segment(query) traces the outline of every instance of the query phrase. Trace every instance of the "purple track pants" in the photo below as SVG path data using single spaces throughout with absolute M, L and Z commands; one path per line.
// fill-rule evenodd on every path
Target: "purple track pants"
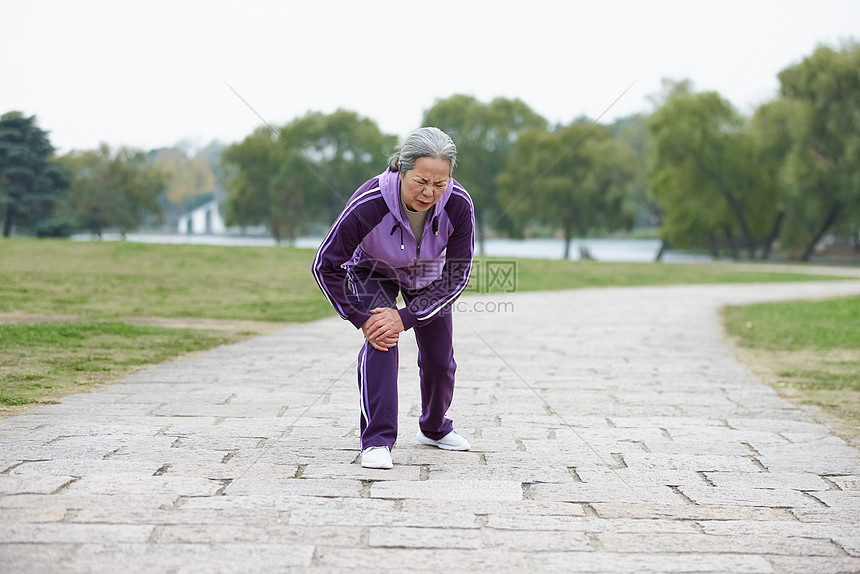
M 453 430 L 452 421 L 445 416 L 453 398 L 456 364 L 453 357 L 452 332 L 452 314 L 449 309 L 444 309 L 426 324 L 419 324 L 413 328 L 417 340 L 421 396 L 421 413 L 418 426 L 426 437 L 438 440 Z M 361 412 L 360 423 L 362 449 L 374 446 L 395 446 L 398 430 L 398 377 L 399 355 L 397 344 L 387 351 L 378 351 L 365 341 L 359 353 L 357 370 Z M 396 307 L 396 298 L 399 288 L 392 280 L 376 278 L 361 281 L 364 292 L 376 290 L 372 298 L 375 303 L 371 308 L 385 306 Z M 407 305 L 418 295 L 404 290 L 403 295 Z

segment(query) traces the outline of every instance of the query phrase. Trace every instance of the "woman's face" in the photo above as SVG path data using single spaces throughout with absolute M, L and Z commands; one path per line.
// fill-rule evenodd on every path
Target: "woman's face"
M 404 204 L 409 208 L 415 211 L 427 211 L 440 200 L 448 185 L 450 177 L 450 161 L 426 157 L 421 157 L 416 161 L 413 169 L 401 174 L 401 194 Z

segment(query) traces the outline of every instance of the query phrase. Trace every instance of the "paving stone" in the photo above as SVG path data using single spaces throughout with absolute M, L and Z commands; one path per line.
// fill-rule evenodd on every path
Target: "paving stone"
M 657 554 L 651 555 L 623 554 L 604 552 L 569 552 L 567 553 L 544 553 L 534 556 L 535 570 L 545 573 L 582 572 L 627 573 L 687 573 L 764 574 L 774 572 L 769 563 L 764 557 L 726 554 Z
M 184 511 L 189 510 L 219 511 L 228 510 L 248 510 L 268 513 L 272 511 L 283 511 L 296 512 L 302 510 L 323 510 L 346 514 L 351 513 L 355 515 L 378 512 L 384 514 L 395 512 L 396 501 L 365 498 L 331 497 L 278 494 L 256 494 L 233 496 L 228 494 L 210 497 L 182 497 L 177 502 L 177 506 Z
M 362 540 L 364 527 L 358 526 L 351 527 L 337 526 L 300 526 L 277 523 L 263 524 L 218 524 L 214 523 L 204 524 L 189 523 L 165 526 L 158 531 L 157 544 L 277 544 L 357 546 L 362 544 Z
M 489 515 L 486 527 L 498 529 L 521 531 L 542 531 L 611 532 L 649 533 L 659 532 L 670 533 L 697 533 L 697 527 L 692 523 L 674 520 L 665 520 L 657 519 L 653 520 L 623 519 L 608 520 L 592 517 L 543 516 L 537 515 Z
M 64 490 L 57 494 L 44 495 L 40 494 L 27 494 L 4 496 L 0 496 L 0 508 L 46 508 L 53 507 L 65 509 L 99 508 L 106 507 L 134 507 L 149 508 L 172 507 L 179 498 L 177 494 L 158 494 L 154 493 L 138 494 L 95 494 L 75 492 Z
M 74 481 L 76 478 L 69 476 L 32 476 L 5 474 L 0 474 L 0 495 L 25 494 L 49 494 Z
M 35 461 L 26 462 L 14 468 L 9 474 L 13 476 L 41 476 L 48 475 L 68 477 L 79 477 L 93 475 L 151 475 L 157 471 L 162 464 L 155 462 L 91 459 L 76 460 L 68 459 L 61 460 Z
M 506 480 L 429 480 L 427 481 L 391 481 L 374 483 L 371 488 L 371 496 L 377 498 L 413 498 L 437 500 L 522 500 L 523 496 L 522 484 L 516 481 Z
M 700 525 L 706 534 L 724 535 L 751 536 L 759 535 L 793 537 L 818 538 L 831 538 L 835 536 L 851 536 L 860 539 L 860 524 L 852 523 L 803 523 L 799 522 L 795 523 L 783 521 L 776 522 L 760 521 L 755 522 L 747 521 L 700 521 Z
M 778 536 L 747 536 L 739 537 L 728 535 L 721 536 L 704 534 L 651 533 L 646 536 L 639 534 L 603 532 L 595 534 L 596 538 L 603 548 L 609 548 L 626 553 L 704 553 L 755 554 L 803 556 L 842 556 L 841 550 L 828 539 L 786 538 Z
M 274 544 L 232 544 L 228 545 L 210 544 L 85 544 L 78 549 L 74 559 L 74 563 L 103 572 L 115 571 L 134 572 L 174 571 L 185 573 L 283 571 L 294 566 L 309 566 L 313 557 L 314 547 L 310 545 Z
M 698 486 L 684 486 L 678 487 L 682 493 L 697 504 L 708 505 L 714 505 L 757 506 L 783 508 L 800 508 L 821 506 L 818 501 L 800 491 L 785 489 L 734 488 Z
M 421 473 L 421 467 L 417 465 L 396 464 L 394 468 L 387 470 L 383 473 L 375 469 L 366 469 L 357 464 L 337 464 L 325 462 L 312 462 L 303 468 L 301 476 L 304 479 L 347 479 L 370 480 L 418 480 Z
M 35 544 L 29 542 L 25 543 L 0 543 L 0 564 L 5 572 L 11 573 L 46 574 L 55 574 L 58 570 L 58 564 L 62 564 L 65 560 L 76 552 L 78 546 L 74 544 L 53 543 L 49 544 Z M 63 572 L 68 571 L 63 567 Z
M 637 428 L 666 429 L 670 436 L 675 436 L 678 431 L 690 429 L 694 431 L 698 429 L 717 430 L 729 431 L 728 426 L 725 420 L 704 418 L 700 417 L 683 417 L 679 416 L 671 417 L 667 416 L 663 417 L 620 417 L 609 415 L 609 419 L 615 427 L 624 428 Z M 687 435 L 678 434 L 679 438 Z
M 789 433 L 811 432 L 818 436 L 828 436 L 829 434 L 825 427 L 808 419 L 800 420 L 789 420 L 763 417 L 759 418 L 743 418 L 731 417 L 725 420 L 729 426 L 735 429 L 749 429 L 760 430 L 784 434 Z
M 208 464 L 182 463 L 162 465 L 159 469 L 161 475 L 175 477 L 199 477 L 216 480 L 245 478 L 278 479 L 294 478 L 299 470 L 298 465 L 278 465 L 268 464 L 242 465 L 232 464 L 232 459 L 226 463 L 212 463 Z
M 28 440 L 21 440 L 7 439 L 10 444 L 4 444 L 5 455 L 18 461 L 35 460 L 46 460 L 56 458 L 77 458 L 94 458 L 101 459 L 112 450 L 106 449 L 101 445 L 95 445 L 83 451 L 77 451 L 73 448 L 65 449 L 45 445 L 50 439 Z
M 491 529 L 485 529 L 481 531 L 482 549 L 496 551 L 501 549 L 534 553 L 570 551 L 590 551 L 594 550 L 591 539 L 587 533 L 566 531 L 522 531 Z
M 457 549 L 478 549 L 482 547 L 482 533 L 478 530 L 453 529 L 448 527 L 432 528 L 392 527 L 371 527 L 368 543 L 370 547 L 399 548 Z
M 258 450 L 264 447 L 267 439 L 264 437 L 236 437 L 200 436 L 200 433 L 194 435 L 182 434 L 174 434 L 170 431 L 166 431 L 165 435 L 173 439 L 173 443 L 169 447 L 190 450 L 209 450 L 225 452 L 244 450 Z M 219 432 L 216 428 L 206 429 L 214 435 Z
M 249 468 L 255 465 L 262 464 L 287 465 L 306 465 L 316 462 L 347 464 L 354 462 L 360 454 L 359 450 L 330 449 L 320 450 L 318 443 L 315 448 L 309 440 L 306 447 L 294 443 L 286 444 L 278 444 L 262 449 L 249 450 L 236 452 L 230 459 L 231 464 L 242 465 Z M 223 460 L 224 452 L 220 451 L 217 462 Z M 192 462 L 190 459 L 184 462 Z
M 829 523 L 844 523 L 849 524 L 855 522 L 857 517 L 856 510 L 845 508 L 830 508 L 819 507 L 815 508 L 798 508 L 789 510 L 800 522 L 807 522 L 816 523 L 820 522 Z
M 826 459 L 853 458 L 857 458 L 857 450 L 843 442 L 839 444 L 824 444 L 817 442 L 812 444 L 806 443 L 795 444 L 761 445 L 757 449 L 764 459 L 778 459 L 784 457 L 792 458 L 805 456 L 809 452 L 810 447 L 814 448 L 820 458 Z
M 156 476 L 139 476 L 119 475 L 113 476 L 97 475 L 83 477 L 66 488 L 72 494 L 101 494 L 106 495 L 117 494 L 172 494 L 180 496 L 212 496 L 225 485 L 220 481 L 201 478 Z
M 4 508 L 0 507 L 0 524 L 28 523 L 39 522 L 58 522 L 64 519 L 67 514 L 66 509 L 61 507 L 21 508 Z
M 101 457 L 122 448 L 141 449 L 156 448 L 170 448 L 175 439 L 165 436 L 151 436 L 147 434 L 125 434 L 117 436 L 99 434 L 95 436 L 62 436 L 51 442 L 43 448 L 42 452 L 53 458 L 64 458 L 73 453 L 78 453 L 86 457 L 93 455 Z
M 839 476 L 833 475 L 826 478 L 840 489 L 846 491 L 860 491 L 860 475 L 851 475 Z
M 451 549 L 447 550 L 399 548 L 369 548 L 359 552 L 345 548 L 322 548 L 317 548 L 316 560 L 320 566 L 350 567 L 362 571 L 390 572 L 527 572 L 530 568 L 529 554 L 522 552 L 497 551 L 491 552 L 478 552 L 467 549 Z
M 623 458 L 627 467 L 634 469 L 692 470 L 698 472 L 757 472 L 761 470 L 749 457 L 736 456 L 702 455 L 694 451 L 687 454 L 632 453 L 625 454 Z
M 266 526 L 284 524 L 288 522 L 289 512 L 274 508 L 256 509 L 238 508 L 202 509 L 185 508 L 181 503 L 176 506 L 166 506 L 157 508 L 127 507 L 112 509 L 102 507 L 75 509 L 68 514 L 65 521 L 85 523 L 126 523 L 168 525 L 205 525 L 209 524 L 228 525 L 249 525 Z
M 830 485 L 817 475 L 809 473 L 769 473 L 765 472 L 749 473 L 717 472 L 705 472 L 705 476 L 714 486 L 730 488 L 785 489 L 808 491 L 830 490 Z
M 235 496 L 251 494 L 265 494 L 316 496 L 343 497 L 360 497 L 364 484 L 359 480 L 337 479 L 328 480 L 299 478 L 295 479 L 276 479 L 240 478 L 227 486 L 226 493 Z
M 803 432 L 791 432 L 785 431 L 778 433 L 782 436 L 785 437 L 787 441 L 794 444 L 835 445 L 845 445 L 844 440 L 837 436 L 833 435 L 827 427 L 821 425 L 817 425 L 812 427 L 807 427 Z
M 582 505 L 564 502 L 524 500 L 520 501 L 501 501 L 470 500 L 466 501 L 458 501 L 456 506 L 458 510 L 478 515 L 503 514 L 541 515 L 548 516 L 573 516 L 582 517 L 587 516 Z M 407 499 L 398 503 L 403 513 L 418 513 L 451 511 L 451 503 L 446 500 Z
M 15 543 L 59 543 L 118 542 L 133 542 L 142 543 L 148 540 L 153 530 L 153 526 L 139 525 L 48 523 L 31 524 L 0 524 L 0 544 Z
M 854 509 L 860 517 L 860 491 L 828 491 L 824 492 L 813 492 L 809 494 L 819 500 L 829 507 L 834 508 L 839 508 Z
M 574 480 L 567 467 L 559 466 L 523 467 L 513 466 L 463 465 L 430 465 L 429 470 L 429 476 L 431 480 L 455 481 L 472 480 L 495 482 L 500 481 L 511 481 L 519 483 L 528 482 L 573 482 Z
M 849 574 L 860 572 L 860 558 L 844 556 L 836 557 L 799 557 L 773 556 L 768 558 L 775 571 L 781 574 L 802 574 L 817 573 Z
M 122 448 L 117 451 L 109 453 L 108 460 L 117 461 L 140 462 L 158 462 L 160 467 L 168 464 L 191 463 L 219 463 L 223 461 L 227 453 L 223 451 L 207 450 L 198 449 L 194 450 L 178 448 L 167 448 L 155 450 L 145 449 L 132 449 Z
M 813 446 L 806 455 L 792 455 L 764 457 L 756 457 L 759 462 L 771 472 L 813 473 L 819 475 L 839 475 L 860 474 L 860 459 L 856 455 L 840 457 L 826 457 L 818 458 Z
M 653 486 L 668 485 L 697 484 L 705 480 L 699 474 L 691 470 L 663 470 L 659 469 L 645 470 L 625 468 L 574 468 L 575 472 L 582 482 L 589 484 L 612 484 L 617 486 L 630 485 L 636 485 L 637 488 L 642 487 L 649 488 Z
M 440 511 L 425 511 L 421 510 L 410 512 L 397 511 L 394 507 L 346 508 L 339 508 L 335 505 L 322 505 L 318 506 L 297 506 L 290 510 L 290 525 L 365 526 L 394 526 L 432 528 L 443 524 L 450 528 L 478 528 L 476 517 L 473 513 L 452 508 Z
M 852 556 L 860 557 L 860 538 L 854 533 L 847 533 L 843 534 L 837 534 L 832 537 L 832 541 L 836 544 L 846 553 Z
M 658 440 L 650 440 L 644 443 L 647 452 L 662 454 L 682 454 L 693 452 L 702 455 L 734 456 L 738 457 L 749 456 L 755 452 L 748 446 L 744 444 L 733 442 L 716 442 L 703 439 L 698 441 Z
M 642 485 L 624 484 L 619 481 L 612 483 L 597 484 L 587 483 L 552 484 L 531 484 L 528 489 L 529 495 L 535 500 L 551 500 L 586 503 L 603 502 L 658 503 L 670 505 L 678 505 L 685 504 L 684 500 L 669 488 L 661 485 Z
M 431 447 L 407 450 L 396 447 L 392 453 L 392 457 L 398 464 L 407 465 L 458 464 L 480 464 L 482 459 L 478 452 L 451 452 Z M 360 453 L 356 452 L 356 456 Z
M 793 522 L 797 519 L 795 515 L 799 512 L 808 512 L 810 509 L 794 509 L 730 506 L 720 506 L 678 505 L 672 506 L 660 504 L 636 504 L 608 502 L 610 503 L 595 503 L 591 505 L 600 518 L 613 519 L 624 518 L 642 520 L 664 519 L 683 520 L 748 520 L 777 521 L 782 520 Z

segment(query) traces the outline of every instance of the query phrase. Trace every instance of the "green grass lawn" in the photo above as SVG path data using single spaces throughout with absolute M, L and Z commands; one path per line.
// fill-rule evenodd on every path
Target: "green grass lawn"
M 125 242 L 81 242 L 21 239 L 0 241 L 0 312 L 51 316 L 70 315 L 83 319 L 114 319 L 122 317 L 179 317 L 266 321 L 307 321 L 334 314 L 310 273 L 314 251 L 287 247 L 237 247 L 194 245 L 161 245 Z M 833 278 L 797 274 L 739 271 L 730 265 L 579 262 L 520 259 L 515 261 L 518 291 L 614 286 L 790 281 Z M 493 260 L 501 265 L 515 260 L 479 258 L 475 269 L 486 269 Z
M 125 242 L 78 242 L 51 240 L 8 240 L 0 243 L 0 312 L 42 315 L 73 315 L 82 319 L 106 319 L 124 317 L 178 317 L 270 321 L 307 321 L 331 314 L 331 307 L 321 295 L 309 271 L 313 255 L 310 251 L 287 248 L 222 247 L 195 245 L 159 245 Z
M 798 273 L 782 273 L 763 271 L 743 271 L 728 263 L 694 263 L 684 264 L 546 260 L 530 259 L 516 259 L 517 291 L 534 291 L 600 287 L 696 284 L 779 282 L 840 279 L 832 276 L 814 276 Z M 510 260 L 502 258 L 479 258 L 476 268 L 480 269 L 483 261 L 485 266 Z
M 832 417 L 843 423 L 845 435 L 855 440 L 860 438 L 860 296 L 827 300 L 769 303 L 746 306 L 727 307 L 724 311 L 726 328 L 748 354 L 762 376 L 785 395 L 807 404 L 813 404 L 823 408 L 826 416 Z
M 253 329 L 170 329 L 123 324 L 138 318 L 198 319 L 287 323 L 312 320 L 334 314 L 309 272 L 314 251 L 287 247 L 239 247 L 192 245 L 163 245 L 122 242 L 75 242 L 67 240 L 8 239 L 0 241 L 0 324 L 0 342 L 0 414 L 25 404 L 45 402 L 191 351 L 238 340 L 258 332 Z M 742 271 L 725 264 L 675 264 L 582 262 L 494 258 L 479 258 L 475 267 L 475 292 L 500 290 L 498 286 L 487 289 L 486 272 L 490 267 L 515 267 L 516 289 L 522 291 L 617 286 L 839 279 L 799 274 Z
M 12 407 L 41 402 L 49 402 L 58 396 L 88 389 L 94 385 L 112 380 L 140 366 L 155 364 L 185 353 L 208 348 L 226 341 L 221 337 L 206 331 L 136 326 L 113 322 L 87 323 L 47 323 L 33 324 L 4 324 L 0 326 L 0 406 Z

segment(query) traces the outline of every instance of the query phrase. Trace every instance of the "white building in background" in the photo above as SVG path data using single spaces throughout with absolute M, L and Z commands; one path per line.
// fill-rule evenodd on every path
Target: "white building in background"
M 227 230 L 219 205 L 218 199 L 209 202 L 181 216 L 178 221 L 178 231 L 181 234 L 192 235 L 214 235 L 225 234 Z

